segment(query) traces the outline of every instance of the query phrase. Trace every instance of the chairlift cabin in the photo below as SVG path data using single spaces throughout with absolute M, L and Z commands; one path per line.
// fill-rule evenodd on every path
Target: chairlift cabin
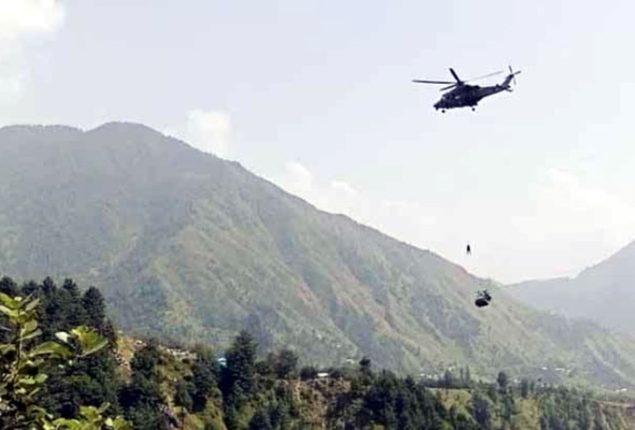
M 490 294 L 486 290 L 482 290 L 477 293 L 477 296 L 475 301 L 475 305 L 480 308 L 484 307 L 489 305 L 492 298 Z

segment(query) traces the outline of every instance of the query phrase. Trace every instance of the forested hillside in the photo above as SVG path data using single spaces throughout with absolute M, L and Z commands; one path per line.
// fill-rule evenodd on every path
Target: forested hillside
M 264 351 L 291 344 L 303 360 L 323 366 L 337 365 L 366 356 L 379 366 L 402 372 L 441 371 L 451 365 L 470 365 L 476 375 L 491 376 L 495 369 L 505 368 L 513 375 L 530 375 L 552 381 L 585 381 L 617 388 L 635 385 L 635 343 L 590 324 L 538 313 L 508 298 L 496 284 L 477 278 L 434 253 L 406 245 L 343 216 L 325 213 L 245 170 L 241 166 L 198 151 L 183 143 L 140 125 L 111 122 L 88 132 L 66 127 L 19 126 L 0 128 L 0 273 L 22 280 L 72 277 L 85 284 L 100 286 L 115 321 L 128 333 L 227 346 L 240 329 L 250 330 Z M 474 292 L 487 286 L 495 296 L 492 306 L 481 310 L 473 306 Z
M 73 331 L 77 324 L 90 325 L 107 340 L 107 346 L 63 365 L 40 364 L 40 389 L 28 399 L 30 409 L 45 408 L 61 430 L 137 429 L 142 430 L 173 429 L 250 429 L 450 429 L 609 429 L 616 430 L 632 428 L 633 404 L 619 399 L 609 402 L 589 393 L 558 387 L 527 379 L 512 381 L 504 371 L 499 372 L 495 382 L 475 381 L 467 368 L 455 373 L 448 371 L 439 379 L 403 378 L 384 370 L 376 370 L 371 360 L 364 358 L 349 367 L 322 369 L 300 364 L 295 353 L 288 349 L 262 355 L 251 333 L 243 331 L 234 339 L 230 348 L 222 353 L 207 346 L 200 346 L 190 350 L 117 336 L 106 317 L 100 292 L 93 287 L 81 293 L 70 279 L 58 287 L 49 278 L 41 284 L 31 283 L 18 287 L 10 278 L 0 280 L 0 298 L 3 303 L 37 300 L 36 306 L 28 306 L 37 316 L 43 332 L 26 338 L 20 347 L 28 350 L 44 341 L 48 342 L 47 351 L 53 351 L 51 343 L 64 337 L 54 333 Z M 8 428 L 50 428 L 35 424 L 6 426 L 8 418 L 15 416 L 6 406 L 19 387 L 7 384 L 4 372 L 0 386 L 4 390 L 0 400 L 0 424 Z M 0 342 L 0 366 L 14 361 L 6 330 Z M 0 306 L 0 324 L 9 327 L 16 314 L 6 306 Z M 89 407 L 94 407 L 91 420 L 76 424 Z M 100 415 L 120 415 L 116 421 L 101 420 Z

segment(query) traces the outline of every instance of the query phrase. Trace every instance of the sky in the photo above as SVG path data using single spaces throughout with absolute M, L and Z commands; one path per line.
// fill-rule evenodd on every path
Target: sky
M 321 0 L 170 1 L 166 0 L 0 0 L 0 125 L 20 123 L 66 124 L 88 129 L 112 120 L 136 121 L 185 140 L 197 148 L 240 163 L 257 174 L 302 197 L 323 210 L 344 214 L 409 243 L 438 253 L 477 274 L 504 282 L 572 275 L 605 258 L 635 239 L 635 154 L 633 143 L 635 110 L 634 1 L 584 2 L 569 0 L 501 1 L 365 1 L 329 2 Z M 413 78 L 447 80 L 452 66 L 463 79 L 507 68 L 508 64 L 521 71 L 515 91 L 484 99 L 475 111 L 453 110 L 443 114 L 431 108 L 441 94 L 438 87 L 410 83 Z M 467 242 L 472 245 L 472 256 L 464 255 Z M 503 80 L 503 74 L 482 84 Z

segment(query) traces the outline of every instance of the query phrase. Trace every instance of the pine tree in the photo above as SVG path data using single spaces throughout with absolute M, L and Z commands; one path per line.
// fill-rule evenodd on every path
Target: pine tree
M 529 381 L 525 378 L 523 378 L 520 385 L 521 397 L 526 399 L 529 395 L 530 390 L 530 386 Z
M 488 430 L 492 428 L 492 415 L 490 402 L 483 396 L 477 391 L 472 398 L 472 403 L 473 415 L 478 424 L 482 426 L 484 429 Z
M 137 352 L 131 361 L 132 377 L 130 384 L 124 387 L 119 397 L 121 405 L 124 409 L 127 417 L 133 424 L 135 429 L 143 430 L 160 429 L 166 426 L 162 414 L 163 398 L 161 393 L 159 375 L 156 367 L 159 362 L 160 354 L 154 341 L 149 343 Z
M 274 363 L 274 369 L 276 374 L 278 378 L 283 379 L 287 378 L 291 375 L 295 373 L 297 369 L 298 357 L 294 352 L 288 349 L 284 349 L 276 355 Z
M 217 380 L 219 372 L 218 365 L 214 358 L 214 354 L 210 349 L 199 347 L 196 351 L 197 357 L 192 366 L 192 383 L 190 388 L 193 405 L 192 404 L 193 411 L 199 411 L 203 410 L 209 396 L 217 385 Z
M 231 347 L 227 352 L 226 356 L 227 364 L 223 369 L 223 382 L 222 387 L 225 395 L 235 399 L 242 399 L 248 397 L 253 393 L 255 385 L 255 365 L 257 345 L 253 337 L 246 331 L 241 331 L 234 341 Z
M 183 379 L 179 379 L 176 383 L 175 387 L 174 402 L 175 405 L 181 408 L 181 422 L 184 422 L 185 417 L 188 411 L 192 411 L 193 406 L 193 402 L 188 385 Z
M 268 414 L 266 411 L 260 410 L 253 416 L 249 424 L 249 430 L 275 430 L 272 424 Z
M 53 420 L 52 416 L 57 415 L 46 409 L 46 400 L 50 399 L 50 395 L 52 380 L 44 370 L 58 368 L 63 362 L 65 366 L 76 366 L 88 358 L 104 349 L 108 342 L 95 330 L 82 325 L 66 332 L 58 332 L 56 341 L 38 341 L 42 334 L 38 327 L 37 317 L 40 299 L 31 297 L 23 298 L 19 296 L 12 297 L 0 292 L 0 312 L 3 316 L 5 325 L 4 330 L 8 332 L 9 343 L 0 345 L 0 403 L 0 427 L 10 429 L 41 429 L 65 428 L 96 430 L 106 426 L 111 429 L 130 429 L 128 425 L 120 416 L 113 420 L 104 417 L 103 413 L 108 408 L 107 404 L 96 407 L 80 406 L 80 402 L 93 400 L 86 394 L 90 383 L 86 379 L 78 381 L 84 392 L 78 396 L 78 390 L 63 391 L 69 396 L 70 404 L 79 410 L 77 419 L 69 420 L 63 417 Z M 47 282 L 50 292 L 55 292 L 54 284 Z
M 497 382 L 501 391 L 505 391 L 507 389 L 508 383 L 508 377 L 506 373 L 502 371 L 500 371 L 497 378 Z
M 72 279 L 65 279 L 60 292 L 61 293 L 66 304 L 65 314 L 66 320 L 71 326 L 76 326 L 82 324 L 88 324 L 86 313 L 83 305 L 79 288 Z
M 91 287 L 83 294 L 82 303 L 86 314 L 87 322 L 92 326 L 101 330 L 103 327 L 106 319 L 105 308 L 105 301 L 100 291 L 96 287 Z

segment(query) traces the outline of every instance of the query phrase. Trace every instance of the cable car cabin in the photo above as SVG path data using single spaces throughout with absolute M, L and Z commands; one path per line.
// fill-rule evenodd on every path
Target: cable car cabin
M 492 298 L 490 294 L 485 290 L 477 292 L 477 296 L 475 301 L 475 305 L 480 308 L 480 307 L 484 307 L 489 305 Z

